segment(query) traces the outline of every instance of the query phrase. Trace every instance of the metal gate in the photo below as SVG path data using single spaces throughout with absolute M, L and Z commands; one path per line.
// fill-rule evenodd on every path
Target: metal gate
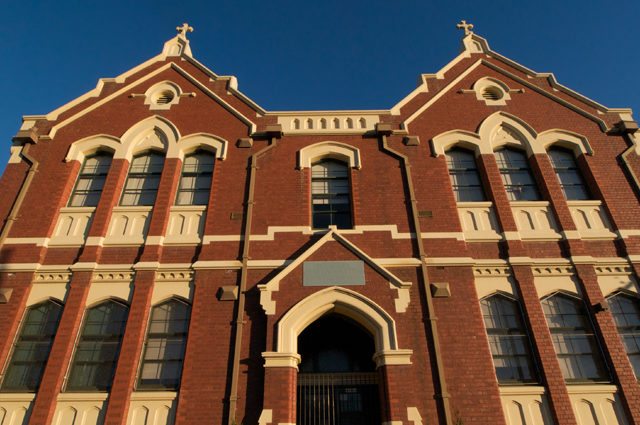
M 370 373 L 299 373 L 297 384 L 297 425 L 380 425 L 380 414 L 378 380 L 378 375 L 375 371 Z

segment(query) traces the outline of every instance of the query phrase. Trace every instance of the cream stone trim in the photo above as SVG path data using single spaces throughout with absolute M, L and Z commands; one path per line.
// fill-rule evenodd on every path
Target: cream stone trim
M 632 267 L 627 264 L 622 264 L 618 263 L 616 264 L 604 264 L 595 266 L 595 271 L 598 276 L 624 276 L 629 275 L 633 273 Z
M 157 271 L 155 277 L 155 282 L 171 282 L 176 283 L 181 282 L 185 282 L 187 283 L 192 281 L 195 273 L 191 270 L 181 270 L 177 269 L 175 270 L 165 270 Z
M 336 159 L 348 163 L 351 168 L 361 169 L 360 154 L 359 149 L 347 144 L 339 142 L 327 141 L 307 146 L 298 151 L 298 163 L 297 165 L 299 169 L 307 168 L 311 168 L 313 162 L 320 159 L 327 158 Z
M 23 146 L 15 144 L 10 147 L 10 156 L 8 162 L 8 164 L 17 164 L 22 162 L 22 158 L 21 155 L 23 147 Z
M 544 387 L 540 386 L 500 386 L 500 393 L 502 405 L 507 425 L 514 425 L 518 424 L 531 425 L 552 425 L 553 421 L 550 409 L 545 395 L 546 391 Z
M 277 353 L 285 357 L 298 352 L 298 337 L 305 328 L 326 313 L 333 312 L 346 316 L 358 322 L 373 335 L 376 349 L 374 360 L 378 366 L 387 365 L 410 364 L 411 350 L 398 349 L 395 321 L 384 309 L 360 293 L 341 287 L 334 286 L 316 292 L 301 300 L 281 317 L 277 325 Z
M 616 385 L 567 385 L 567 390 L 572 403 L 573 410 L 579 423 L 591 423 L 606 424 L 625 425 L 629 424 L 621 401 L 619 395 L 619 391 Z
M 423 423 L 422 418 L 417 407 L 407 407 L 407 417 L 409 422 L 413 422 L 414 425 L 422 425 Z
M 181 138 L 176 145 L 170 145 L 167 154 L 167 158 L 179 158 L 180 160 L 184 160 L 184 156 L 200 148 L 210 151 L 215 154 L 216 158 L 223 160 L 226 159 L 229 142 L 223 138 L 212 134 L 202 133 L 195 133 Z
M 277 116 L 277 123 L 281 125 L 285 134 L 362 134 L 374 130 L 376 124 L 381 121 L 380 116 L 376 111 L 301 111 L 299 112 L 281 112 L 267 114 Z M 379 111 L 383 114 L 388 114 L 388 111 Z
M 401 421 L 385 421 L 387 422 L 383 422 L 382 425 L 403 425 L 403 422 Z
M 411 297 L 409 290 L 411 286 L 411 282 L 404 282 L 390 272 L 361 250 L 338 233 L 336 229 L 332 228 L 326 234 L 289 264 L 279 273 L 267 283 L 258 285 L 260 292 L 260 302 L 266 314 L 271 315 L 275 314 L 276 310 L 276 304 L 272 297 L 272 293 L 279 291 L 279 282 L 292 271 L 299 266 L 312 254 L 329 241 L 337 241 L 366 263 L 389 281 L 391 285 L 395 286 L 398 290 L 398 295 L 396 305 L 397 312 L 405 312 L 408 304 L 407 298 Z
M 507 275 L 489 276 L 476 276 L 475 281 L 475 285 L 478 299 L 480 300 L 498 293 L 505 294 L 512 298 L 517 299 L 518 297 L 518 292 L 515 287 L 515 280 L 511 274 L 505 274 Z
M 544 267 L 540 266 L 532 268 L 532 272 L 534 277 L 539 276 L 572 276 L 576 273 L 572 266 L 560 266 L 556 265 L 554 266 L 548 266 Z
M 482 140 L 478 134 L 464 130 L 450 130 L 433 137 L 430 142 L 433 154 L 436 156 L 444 155 L 450 149 L 458 146 L 475 152 L 476 156 L 483 154 L 493 154 L 493 150 L 488 140 Z
M 106 300 L 113 299 L 119 300 L 129 305 L 133 294 L 133 285 L 131 282 L 123 281 L 100 282 L 92 281 L 88 293 L 85 304 L 86 308 L 88 308 L 101 302 Z
M 513 147 L 525 149 L 528 155 L 536 153 L 546 153 L 536 142 L 536 132 L 528 123 L 513 115 L 502 111 L 498 111 L 485 118 L 478 129 L 478 134 L 482 140 L 489 141 L 493 151 L 497 150 L 503 147 Z
M 297 370 L 299 365 L 301 361 L 301 356 L 296 353 L 267 352 L 263 352 L 262 356 L 264 360 L 264 368 L 282 367 L 293 368 Z
M 5 245 L 16 244 L 16 245 L 21 244 L 28 244 L 26 245 L 32 244 L 40 247 L 44 247 L 48 246 L 49 238 L 45 237 L 36 237 L 32 238 L 5 238 Z
M 258 420 L 258 425 L 268 425 L 268 424 L 272 423 L 272 409 L 263 409 Z
M 541 300 L 550 296 L 556 293 L 563 293 L 578 299 L 582 300 L 582 293 L 576 276 L 551 276 L 547 277 L 534 277 L 534 285 L 538 296 Z
M 104 401 L 108 399 L 110 393 L 96 392 L 81 393 L 75 392 L 60 392 L 57 397 L 57 401 Z
M 57 300 L 62 303 L 65 301 L 69 285 L 68 282 L 42 283 L 33 283 L 30 290 L 26 303 L 26 307 L 29 307 L 51 299 Z
M 200 260 L 193 263 L 192 267 L 194 270 L 207 269 L 238 269 L 242 267 L 242 263 L 238 260 L 218 261 L 204 261 Z
M 174 391 L 132 391 L 131 394 L 131 401 L 146 400 L 173 400 L 177 398 L 178 393 Z
M 508 100 L 511 100 L 509 86 L 498 79 L 491 77 L 482 77 L 473 84 L 472 89 L 475 92 L 477 100 L 482 101 L 487 105 L 492 106 L 502 106 L 506 105 Z M 488 99 L 483 96 L 485 90 L 490 89 L 499 91 L 500 97 L 499 99 Z
M 537 143 L 547 152 L 551 147 L 558 146 L 572 150 L 576 157 L 582 154 L 587 155 L 593 155 L 593 148 L 586 137 L 577 133 L 571 131 L 560 129 L 549 129 L 538 134 L 536 140 Z
M 179 104 L 180 98 L 183 92 L 183 91 L 179 85 L 171 81 L 164 81 L 155 84 L 148 88 L 144 94 L 145 99 L 144 104 L 149 106 L 149 110 L 169 110 L 174 105 Z M 168 92 L 172 94 L 173 98 L 168 103 L 158 103 L 157 100 L 158 95 L 164 92 Z

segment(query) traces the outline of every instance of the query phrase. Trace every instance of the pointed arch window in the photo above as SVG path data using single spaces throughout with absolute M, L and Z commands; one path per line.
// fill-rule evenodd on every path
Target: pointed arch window
M 547 152 L 566 199 L 569 200 L 586 200 L 591 199 L 583 178 L 577 165 L 574 156 L 572 152 L 561 148 L 552 148 Z
M 618 293 L 608 299 L 610 310 L 615 322 L 629 359 L 634 371 L 636 378 L 640 378 L 640 299 L 624 294 Z
M 464 202 L 485 201 L 486 199 L 479 173 L 477 167 L 474 154 L 464 149 L 454 148 L 445 153 L 451 183 L 457 202 Z
M 542 305 L 548 326 L 550 330 L 554 346 L 566 382 L 578 382 L 593 381 L 608 382 L 610 378 L 588 314 L 582 301 L 564 294 L 558 293 L 543 300 Z
M 138 384 L 138 389 L 148 389 L 177 390 L 180 382 L 190 317 L 190 307 L 187 303 L 177 299 L 173 299 L 152 308 L 151 318 L 145 346 Z
M 326 159 L 313 164 L 311 168 L 312 175 L 311 182 L 311 195 L 313 228 L 327 228 L 331 225 L 335 225 L 339 228 L 352 228 L 349 171 L 348 165 L 342 162 L 330 159 Z
M 518 302 L 500 294 L 496 294 L 481 300 L 481 306 L 484 322 L 488 337 L 497 377 L 500 384 L 510 384 L 538 382 L 538 376 L 532 352 L 530 338 L 525 325 L 520 307 Z
M 60 303 L 51 300 L 33 306 L 27 309 L 24 320 L 15 344 L 2 384 L 0 388 L 2 392 L 37 392 L 50 352 L 62 313 L 63 308 Z
M 121 200 L 120 205 L 125 206 L 150 206 L 154 204 L 156 197 L 164 164 L 164 156 L 159 153 L 151 151 L 134 157 L 131 163 Z
M 67 386 L 67 391 L 108 391 L 111 386 L 124 333 L 128 312 L 128 307 L 120 302 L 109 300 L 87 310 L 79 341 L 78 341 L 74 358 L 72 363 Z
M 496 160 L 509 201 L 531 201 L 540 200 L 539 192 L 529 166 L 527 158 L 524 152 L 506 148 L 495 152 Z
M 199 150 L 194 153 L 186 156 L 184 160 L 181 175 L 176 201 L 176 205 L 208 205 L 211 186 L 215 160 L 215 156 L 211 153 L 203 150 Z
M 96 154 L 86 157 L 84 161 L 68 204 L 71 207 L 95 207 L 99 202 L 106 178 L 112 162 L 112 157 L 109 153 L 99 152 Z

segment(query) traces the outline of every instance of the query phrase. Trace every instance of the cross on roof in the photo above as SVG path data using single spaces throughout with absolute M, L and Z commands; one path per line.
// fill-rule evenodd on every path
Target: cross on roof
M 184 37 L 185 39 L 188 32 L 193 32 L 193 27 L 189 26 L 188 23 L 183 23 L 183 25 L 181 26 L 176 27 L 177 32 L 178 30 L 178 35 Z
M 466 20 L 460 20 L 462 21 L 455 26 L 459 29 L 464 29 L 465 35 L 466 36 L 473 33 L 471 30 L 473 29 L 474 25 L 472 24 L 467 24 Z

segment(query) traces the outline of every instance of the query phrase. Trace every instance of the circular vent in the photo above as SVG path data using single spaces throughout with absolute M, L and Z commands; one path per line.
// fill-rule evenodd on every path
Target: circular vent
M 155 102 L 156 104 L 161 105 L 165 105 L 171 103 L 175 97 L 175 95 L 172 91 L 168 90 L 166 90 L 156 95 Z
M 487 87 L 482 91 L 482 95 L 485 100 L 491 101 L 495 101 L 500 100 L 503 96 L 503 91 L 498 88 L 494 86 L 489 86 L 491 87 Z

